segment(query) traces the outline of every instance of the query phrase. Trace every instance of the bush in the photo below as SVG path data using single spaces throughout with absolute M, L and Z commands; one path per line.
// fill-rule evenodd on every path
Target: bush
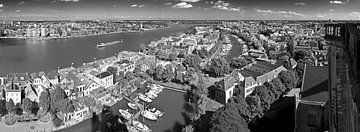
M 52 119 L 53 123 L 54 126 L 57 127 L 58 127 L 64 124 L 62 120 L 57 117 L 56 116 L 55 114 Z
M 50 113 L 46 113 L 42 115 L 39 115 L 39 120 L 42 122 L 47 122 L 51 120 L 51 116 Z
M 16 122 L 17 121 L 15 115 L 12 113 L 8 114 L 4 116 L 4 121 L 6 125 L 14 125 Z

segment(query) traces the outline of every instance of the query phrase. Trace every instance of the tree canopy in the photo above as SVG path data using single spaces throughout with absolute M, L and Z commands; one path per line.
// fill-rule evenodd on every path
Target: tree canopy
M 218 57 L 220 58 L 216 58 L 212 60 L 210 65 L 207 68 L 207 72 L 213 76 L 216 77 L 224 76 L 226 74 L 230 72 L 229 65 L 224 57 Z
M 213 117 L 211 118 L 210 125 L 211 126 L 210 131 L 213 132 L 250 132 L 246 120 L 242 118 L 237 109 L 235 105 L 231 104 L 225 106 L 225 108 L 218 111 L 214 113 Z
M 296 87 L 298 82 L 297 80 L 296 73 L 292 71 L 281 71 L 278 76 L 278 77 L 285 86 L 287 91 L 288 91 Z
M 184 61 L 184 63 L 190 66 L 190 67 L 199 68 L 200 67 L 201 57 L 200 59 L 199 55 L 190 55 L 186 57 Z
M 42 111 L 46 111 L 46 113 L 49 109 L 51 100 L 50 101 L 50 96 L 48 92 L 46 91 L 43 92 L 42 91 L 39 99 L 39 106 L 44 110 Z
M 230 63 L 230 66 L 234 68 L 241 68 L 251 63 L 251 62 L 242 57 L 235 57 L 237 58 L 233 58 Z
M 14 111 L 15 105 L 12 99 L 11 99 L 7 102 L 6 103 L 6 108 L 9 113 L 15 112 Z
M 7 114 L 7 110 L 6 107 L 7 109 L 6 104 L 6 100 L 0 100 L 0 116 Z

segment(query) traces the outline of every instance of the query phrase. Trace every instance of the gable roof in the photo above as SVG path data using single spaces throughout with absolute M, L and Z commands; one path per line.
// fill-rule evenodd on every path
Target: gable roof
M 309 66 L 305 65 L 305 69 L 304 73 L 302 89 L 300 95 L 301 93 L 301 100 L 311 101 L 320 102 L 327 102 L 329 98 L 328 91 L 328 67 L 326 66 Z
M 233 86 L 234 86 L 235 82 L 236 84 L 236 79 L 234 77 L 230 76 L 226 77 L 222 80 L 219 82 L 220 90 L 226 91 L 227 90 Z

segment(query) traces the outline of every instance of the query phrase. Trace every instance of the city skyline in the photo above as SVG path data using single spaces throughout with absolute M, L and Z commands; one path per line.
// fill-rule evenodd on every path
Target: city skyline
M 274 0 L 270 1 L 266 0 L 100 0 L 13 0 L 2 0 L 0 3 L 0 19 L 3 20 L 86 20 L 103 19 L 107 20 L 114 19 L 126 20 L 126 19 L 149 20 L 171 20 L 175 19 L 180 20 L 229 20 L 237 19 L 244 20 L 248 19 L 291 20 L 326 20 L 330 19 L 337 20 L 360 20 L 360 1 L 350 0 L 319 0 L 315 1 L 309 0 Z

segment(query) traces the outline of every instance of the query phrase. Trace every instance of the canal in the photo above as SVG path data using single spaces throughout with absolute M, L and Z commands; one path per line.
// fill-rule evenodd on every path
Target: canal
M 138 120 L 145 124 L 151 128 L 153 132 L 180 132 L 181 130 L 183 125 L 185 125 L 185 119 L 183 115 L 184 110 L 184 106 L 186 102 L 184 98 L 184 93 L 172 91 L 170 90 L 164 89 L 164 91 L 159 94 L 159 95 L 150 105 L 155 107 L 161 110 L 165 111 L 165 115 L 162 117 L 157 121 L 150 121 L 146 119 L 143 119 L 141 115 Z M 92 132 L 92 128 L 91 123 L 92 125 L 91 118 L 67 129 L 65 129 L 58 132 Z M 128 101 L 124 99 L 119 102 L 118 102 L 113 106 L 111 108 L 113 112 L 113 114 L 118 115 L 120 115 L 118 111 L 120 109 L 130 109 L 127 105 Z

